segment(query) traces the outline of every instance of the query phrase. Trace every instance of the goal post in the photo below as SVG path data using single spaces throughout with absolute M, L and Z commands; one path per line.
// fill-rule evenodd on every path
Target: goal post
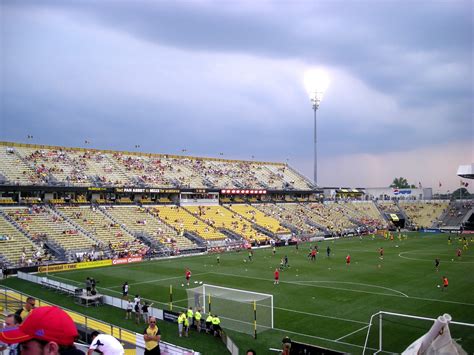
M 201 309 L 203 313 L 211 313 L 219 316 L 223 328 L 237 331 L 248 334 L 255 335 L 268 329 L 273 328 L 273 295 L 237 289 L 206 284 L 202 284 L 195 288 L 187 289 L 188 307 L 197 308 Z
M 452 346 L 458 346 L 468 349 L 472 349 L 474 345 L 474 324 L 452 321 L 450 314 L 445 314 L 435 319 L 426 317 L 382 311 L 379 311 L 371 316 L 369 323 L 362 354 L 365 355 L 370 348 L 370 354 L 389 353 L 400 353 L 411 354 L 411 348 L 417 345 L 417 341 L 425 346 L 427 342 L 431 343 L 438 335 L 444 333 L 440 330 L 443 325 L 449 328 L 443 332 L 452 334 L 453 338 L 459 342 Z

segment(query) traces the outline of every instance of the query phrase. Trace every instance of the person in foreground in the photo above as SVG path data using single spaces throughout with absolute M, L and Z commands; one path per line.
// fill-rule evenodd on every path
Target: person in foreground
M 105 334 L 101 334 L 97 331 L 93 331 L 91 334 L 92 341 L 87 354 L 90 355 L 94 354 L 94 352 L 102 353 L 104 355 L 124 355 L 124 349 L 122 345 L 116 338 L 111 335 Z
M 71 317 L 63 310 L 54 306 L 46 306 L 33 309 L 24 322 L 18 327 L 8 328 L 0 332 L 0 342 L 8 344 L 19 344 L 19 353 L 22 355 L 83 355 L 85 353 L 75 348 L 74 342 L 78 336 L 78 332 L 75 324 Z

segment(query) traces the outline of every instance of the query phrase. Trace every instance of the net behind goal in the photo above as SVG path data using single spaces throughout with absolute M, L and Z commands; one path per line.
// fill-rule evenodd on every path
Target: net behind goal
M 219 316 L 223 328 L 229 329 L 249 334 L 258 333 L 273 327 L 273 295 L 211 285 L 204 284 L 195 288 L 187 289 L 188 303 L 188 307 L 199 308 L 206 314 L 211 313 Z

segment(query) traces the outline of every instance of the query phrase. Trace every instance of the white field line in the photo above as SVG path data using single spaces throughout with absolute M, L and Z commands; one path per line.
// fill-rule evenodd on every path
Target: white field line
M 397 290 L 381 286 L 368 284 L 360 283 L 349 282 L 339 281 L 299 281 L 299 283 L 332 283 L 349 284 L 366 286 L 370 287 L 379 288 L 395 292 L 400 294 L 403 296 L 408 298 L 409 296 L 402 292 Z
M 280 280 L 280 284 L 284 283 L 310 287 L 323 288 L 348 291 L 359 293 L 363 293 L 372 294 L 391 297 L 399 297 L 411 299 L 429 301 L 443 303 L 457 304 L 469 306 L 474 306 L 474 304 L 465 302 L 453 301 L 427 298 L 412 296 L 405 297 L 397 294 L 393 294 L 381 293 L 367 291 L 350 289 L 333 287 L 316 285 L 310 285 L 302 283 L 295 281 L 284 281 Z M 234 274 L 216 273 L 210 272 L 217 275 L 224 275 L 228 276 L 246 278 L 264 281 L 274 282 L 273 279 L 250 277 L 252 276 L 245 276 Z
M 280 280 L 280 284 L 282 283 L 293 284 L 302 286 L 331 289 L 347 291 L 361 293 L 365 293 L 377 295 L 388 296 L 393 296 L 410 298 L 409 296 L 396 290 L 390 289 L 388 290 L 402 294 L 402 295 L 395 294 L 391 294 L 375 292 L 345 288 L 328 286 L 316 285 L 309 285 L 306 283 L 323 282 L 332 282 L 330 281 L 284 281 Z M 274 280 L 272 279 L 259 278 L 255 277 L 239 275 L 222 273 L 214 273 L 212 274 L 222 275 L 252 279 L 264 281 L 269 281 L 274 282 Z M 352 283 L 358 285 L 363 285 L 365 284 Z M 369 285 L 373 287 L 378 287 L 373 285 Z M 384 287 L 378 286 L 382 288 Z M 333 282 L 336 283 L 338 282 Z
M 306 337 L 311 338 L 337 343 L 351 346 L 359 348 L 364 348 L 364 346 L 354 344 L 336 340 L 329 339 L 327 338 L 310 335 L 301 333 L 302 332 L 295 332 L 277 328 L 273 328 L 274 330 L 279 331 L 286 334 L 288 333 Z M 376 349 L 367 347 L 367 349 L 372 350 L 378 350 Z
M 365 329 L 369 327 L 369 325 L 367 325 L 357 330 L 352 332 L 337 339 L 334 341 L 340 341 L 340 340 L 349 336 Z
M 168 302 L 162 302 L 157 300 L 145 298 L 141 299 L 143 300 L 152 301 L 152 303 L 157 304 L 167 305 L 170 303 Z M 121 295 L 122 293 L 122 292 L 111 289 L 113 288 L 103 287 L 97 287 L 97 289 L 101 290 L 108 290 L 114 293 Z M 63 280 L 77 283 L 77 281 L 72 280 L 56 276 L 55 277 Z M 176 306 L 178 308 L 186 309 L 188 308 Z M 173 305 L 175 302 L 179 302 L 177 301 L 173 301 Z M 115 288 L 118 286 L 114 286 Z
M 129 283 L 129 287 L 131 285 L 137 285 L 151 283 L 163 281 L 165 281 L 177 279 L 181 279 L 185 280 L 184 274 L 183 276 L 172 277 L 168 278 L 156 279 L 145 281 L 133 283 Z M 208 274 L 211 272 L 205 272 L 203 273 L 198 273 L 192 275 L 195 276 Z M 118 286 L 113 286 L 109 288 L 118 288 L 123 287 L 120 285 Z
M 342 318 L 314 313 L 307 312 L 290 309 L 278 307 L 273 306 L 275 310 L 276 309 L 288 312 L 303 314 L 318 317 L 331 319 L 338 320 L 342 321 L 368 325 L 368 323 L 366 322 L 359 321 L 346 318 Z
M 178 276 L 176 277 L 164 278 L 160 279 L 156 279 L 139 282 L 133 283 L 129 283 L 129 286 L 133 285 L 137 285 L 157 282 L 170 280 L 183 278 L 184 280 L 184 276 Z M 83 284 L 83 282 L 76 281 L 71 279 L 65 278 L 55 275 L 50 275 L 50 277 L 56 278 L 64 280 L 69 280 L 67 281 L 73 282 L 77 284 Z M 111 290 L 122 287 L 122 285 L 116 285 L 118 286 L 105 287 L 101 287 L 99 288 L 105 289 L 109 289 Z M 205 273 L 200 273 L 194 274 L 195 276 L 208 274 L 211 272 L 203 272 Z
M 402 254 L 408 254 L 406 253 L 414 254 L 418 254 L 410 251 L 405 251 L 407 252 L 402 252 L 398 254 L 399 257 L 408 260 L 421 261 L 425 261 L 434 262 L 434 260 L 432 259 L 424 259 L 412 257 L 405 256 Z M 455 260 L 449 261 L 449 257 L 448 256 L 448 260 L 444 260 L 444 262 L 451 264 L 454 263 L 460 264 L 469 263 L 474 263 L 474 261 L 469 261 L 463 260 L 462 262 L 457 260 L 457 256 L 450 254 L 453 256 L 450 258 Z M 434 251 L 431 255 L 437 255 Z M 470 257 L 468 256 L 463 256 L 463 258 L 466 257 Z M 445 254 L 440 254 L 443 255 L 447 255 Z M 423 254 L 423 253 L 419 253 L 419 254 Z M 425 254 L 429 254 L 427 253 L 425 253 Z M 440 260 L 443 261 L 442 259 Z

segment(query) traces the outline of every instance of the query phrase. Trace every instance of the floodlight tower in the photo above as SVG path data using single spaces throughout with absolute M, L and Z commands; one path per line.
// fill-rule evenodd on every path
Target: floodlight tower
M 318 183 L 317 178 L 317 111 L 319 107 L 322 100 L 324 94 L 327 88 L 329 83 L 329 79 L 327 73 L 320 69 L 314 69 L 306 72 L 304 76 L 304 83 L 308 94 L 311 101 L 314 114 L 314 183 L 316 187 Z

